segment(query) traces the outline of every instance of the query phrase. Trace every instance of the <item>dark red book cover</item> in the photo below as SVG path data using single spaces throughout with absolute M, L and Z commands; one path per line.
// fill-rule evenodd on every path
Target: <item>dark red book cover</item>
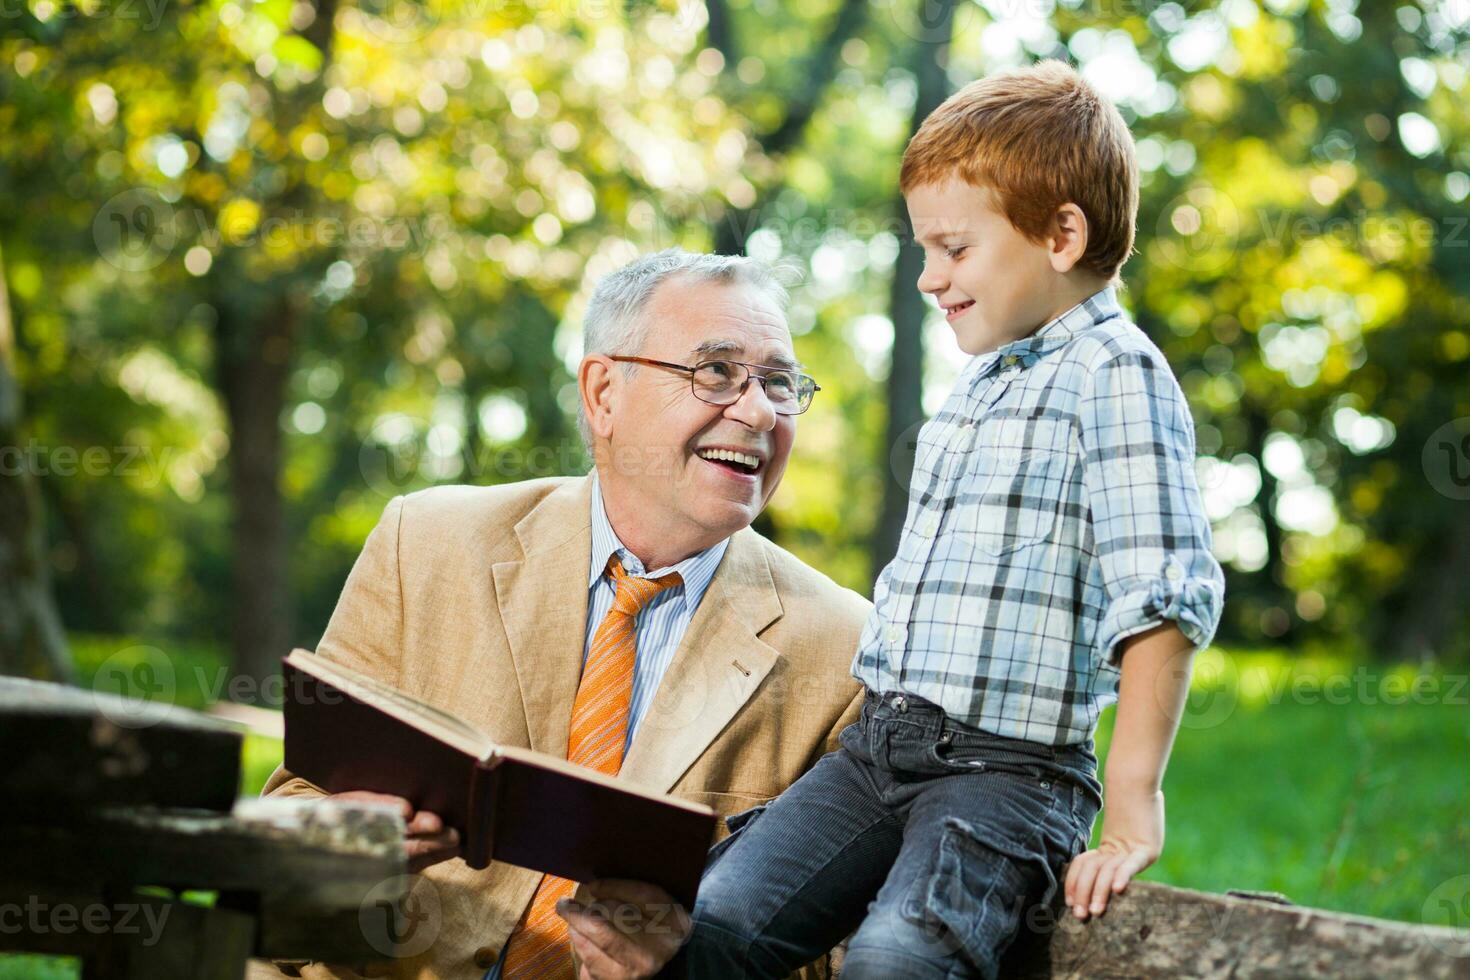
M 496 860 L 579 881 L 610 877 L 658 884 L 691 910 L 715 825 L 714 811 L 670 796 L 649 793 L 560 759 L 519 747 L 498 746 L 461 721 L 344 666 L 301 650 L 282 660 L 285 683 L 285 769 L 331 792 L 365 790 L 403 796 L 418 808 L 434 812 L 459 831 L 466 863 L 479 870 Z

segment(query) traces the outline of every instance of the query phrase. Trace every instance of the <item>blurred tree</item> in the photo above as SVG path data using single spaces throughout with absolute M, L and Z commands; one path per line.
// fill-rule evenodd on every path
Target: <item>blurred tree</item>
M 907 230 L 896 263 L 890 290 L 890 318 L 893 325 L 893 343 L 887 386 L 888 420 L 879 464 L 884 475 L 882 508 L 872 546 L 872 575 L 876 577 L 896 553 L 909 502 L 909 488 L 919 429 L 923 421 L 923 328 L 930 306 L 916 287 L 924 262 L 923 249 L 915 245 L 904 199 L 899 195 L 895 207 L 898 223 Z M 920 22 L 927 28 L 913 43 L 912 70 L 918 84 L 909 132 L 910 137 L 949 94 L 948 62 L 957 0 L 918 0 Z
M 781 121 L 755 137 L 755 147 L 780 173 L 783 159 L 794 147 L 820 104 L 834 76 L 843 46 L 860 30 L 869 6 L 868 0 L 842 0 L 829 28 L 812 32 L 820 39 L 813 51 L 799 62 L 791 73 L 791 89 L 779 99 L 782 108 Z M 713 252 L 726 255 L 743 255 L 749 235 L 758 225 L 764 200 L 779 193 L 782 185 L 779 179 L 771 186 L 758 189 L 755 203 L 730 209 L 720 216 L 715 228 Z M 707 36 L 711 48 L 719 53 L 724 64 L 739 73 L 744 54 L 727 0 L 707 0 L 708 20 Z M 745 100 L 739 97 L 741 86 L 729 85 L 733 106 L 738 109 Z M 763 23 L 763 35 L 769 27 Z
M 1364 6 L 1353 11 L 1330 4 L 1294 4 L 1270 14 L 1245 4 L 1224 3 L 1186 15 L 1173 9 L 1123 21 L 1142 58 L 1177 95 L 1169 108 L 1134 118 L 1145 174 L 1139 253 L 1124 272 L 1141 322 L 1165 348 L 1198 415 L 1207 496 L 1216 502 L 1217 547 L 1230 565 L 1227 635 L 1258 636 L 1295 645 L 1307 636 L 1330 636 L 1377 655 L 1463 657 L 1470 648 L 1470 615 L 1439 583 L 1470 553 L 1462 502 L 1439 486 L 1423 456 L 1430 434 L 1470 411 L 1460 374 L 1470 349 L 1463 330 L 1470 291 L 1464 260 L 1463 203 L 1470 184 L 1463 118 L 1455 109 L 1466 89 L 1466 18 L 1444 4 Z M 1073 41 L 1073 49 L 1104 49 L 1113 36 L 1094 33 Z
M 36 490 L 23 448 L 20 391 L 12 373 L 14 339 L 3 253 L 0 249 L 0 673 L 56 680 L 70 680 L 72 672 L 62 627 L 54 605 L 43 540 L 43 525 Z

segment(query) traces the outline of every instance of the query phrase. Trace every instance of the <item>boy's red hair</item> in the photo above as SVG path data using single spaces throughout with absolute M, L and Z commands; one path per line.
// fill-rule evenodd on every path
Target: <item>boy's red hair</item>
M 1088 219 L 1088 244 L 1079 265 L 1105 279 L 1114 280 L 1133 248 L 1138 202 L 1138 172 L 1132 136 L 1117 109 L 1063 62 L 1048 59 L 1027 68 L 1000 72 L 970 84 L 946 100 L 923 123 L 905 150 L 900 175 L 901 192 L 953 178 L 993 190 L 999 210 L 1019 232 L 1038 243 L 1043 240 L 1058 207 L 1074 202 Z

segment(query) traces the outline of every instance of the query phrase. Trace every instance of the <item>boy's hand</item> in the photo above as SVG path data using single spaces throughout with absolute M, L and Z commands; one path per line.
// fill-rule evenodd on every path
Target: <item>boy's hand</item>
M 1066 876 L 1065 893 L 1067 903 L 1078 920 L 1103 913 L 1112 894 L 1123 892 L 1128 882 L 1157 860 L 1164 843 L 1164 798 L 1162 792 L 1137 791 L 1131 792 L 1112 789 L 1108 794 L 1099 846 L 1080 855 L 1071 862 Z

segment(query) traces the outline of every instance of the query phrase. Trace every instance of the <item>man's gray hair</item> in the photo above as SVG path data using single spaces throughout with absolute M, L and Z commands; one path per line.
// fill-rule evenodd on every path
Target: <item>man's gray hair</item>
M 584 319 L 583 354 L 636 355 L 643 350 L 651 325 L 645 313 L 648 305 L 659 286 L 676 277 L 692 283 L 713 282 L 750 285 L 764 292 L 784 311 L 789 296 L 782 270 L 750 257 L 694 253 L 675 247 L 641 257 L 602 278 L 598 283 L 588 303 Z M 579 398 L 578 407 L 578 428 L 589 451 L 592 447 L 591 431 Z M 622 364 L 624 370 L 630 374 L 638 365 Z

